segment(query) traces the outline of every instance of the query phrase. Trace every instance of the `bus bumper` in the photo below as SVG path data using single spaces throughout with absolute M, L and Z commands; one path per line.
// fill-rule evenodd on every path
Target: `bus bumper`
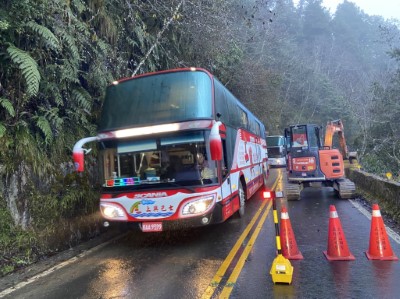
M 103 223 L 104 227 L 118 226 L 121 231 L 134 230 L 134 231 L 139 230 L 145 232 L 151 232 L 146 230 L 145 231 L 143 224 L 148 223 L 157 224 L 162 229 L 156 231 L 165 231 L 182 230 L 192 228 L 201 227 L 220 222 L 221 221 L 214 221 L 219 218 L 214 216 L 214 212 L 203 215 L 189 218 L 174 220 L 155 220 L 143 222 L 129 221 L 112 221 L 105 219 Z

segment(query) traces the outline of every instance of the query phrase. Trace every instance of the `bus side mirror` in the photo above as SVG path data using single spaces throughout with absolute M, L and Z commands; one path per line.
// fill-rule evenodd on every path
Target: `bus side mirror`
M 210 135 L 210 147 L 211 159 L 217 161 L 223 160 L 222 159 L 222 141 L 219 132 L 219 127 L 221 123 L 222 122 L 218 121 L 213 124 Z
M 92 149 L 87 150 L 82 148 L 82 147 L 85 143 L 94 141 L 98 139 L 97 137 L 88 137 L 80 140 L 76 143 L 73 149 L 73 158 L 75 169 L 78 172 L 83 172 L 84 170 L 84 154 L 90 152 L 91 150 Z

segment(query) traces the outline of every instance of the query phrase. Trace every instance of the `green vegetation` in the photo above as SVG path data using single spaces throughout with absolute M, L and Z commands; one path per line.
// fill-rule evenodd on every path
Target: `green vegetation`
M 379 17 L 366 15 L 352 3 L 345 1 L 332 17 L 321 5 L 321 0 L 300 1 L 299 7 L 294 7 L 292 1 L 228 0 L 175 0 L 121 1 L 99 0 L 2 0 L 0 6 L 0 273 L 4 274 L 56 250 L 48 239 L 59 223 L 97 211 L 98 195 L 95 160 L 90 161 L 89 171 L 82 175 L 74 174 L 70 151 L 79 138 L 95 135 L 105 87 L 113 80 L 145 72 L 185 66 L 203 67 L 212 72 L 264 122 L 270 134 L 281 134 L 287 124 L 310 122 L 324 125 L 326 121 L 341 118 L 345 123 L 348 142 L 352 150 L 358 150 L 361 163 L 366 170 L 381 173 L 392 172 L 397 177 L 400 164 L 399 112 L 400 71 L 399 28 Z M 70 241 L 57 245 L 57 251 L 72 245 Z

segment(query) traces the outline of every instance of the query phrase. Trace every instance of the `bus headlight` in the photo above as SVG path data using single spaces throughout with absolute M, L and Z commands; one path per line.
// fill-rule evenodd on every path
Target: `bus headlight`
M 108 203 L 101 203 L 100 205 L 100 209 L 102 214 L 104 218 L 112 220 L 127 220 L 127 217 L 123 209 L 119 206 L 114 204 Z
M 215 196 L 211 195 L 206 197 L 197 198 L 186 203 L 184 205 L 182 209 L 182 215 L 189 216 L 198 214 L 202 214 L 209 210 L 212 206 L 214 202 L 214 197 Z

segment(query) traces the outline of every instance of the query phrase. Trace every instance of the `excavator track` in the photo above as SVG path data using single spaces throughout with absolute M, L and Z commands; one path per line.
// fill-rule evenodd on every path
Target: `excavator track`
M 354 183 L 348 179 L 344 178 L 336 181 L 334 187 L 335 189 L 338 193 L 340 198 L 343 199 L 350 199 L 355 197 L 356 195 L 356 188 Z
M 285 188 L 285 195 L 288 201 L 289 200 L 300 200 L 300 194 L 302 189 L 302 185 L 297 183 L 295 183 L 287 182 Z

